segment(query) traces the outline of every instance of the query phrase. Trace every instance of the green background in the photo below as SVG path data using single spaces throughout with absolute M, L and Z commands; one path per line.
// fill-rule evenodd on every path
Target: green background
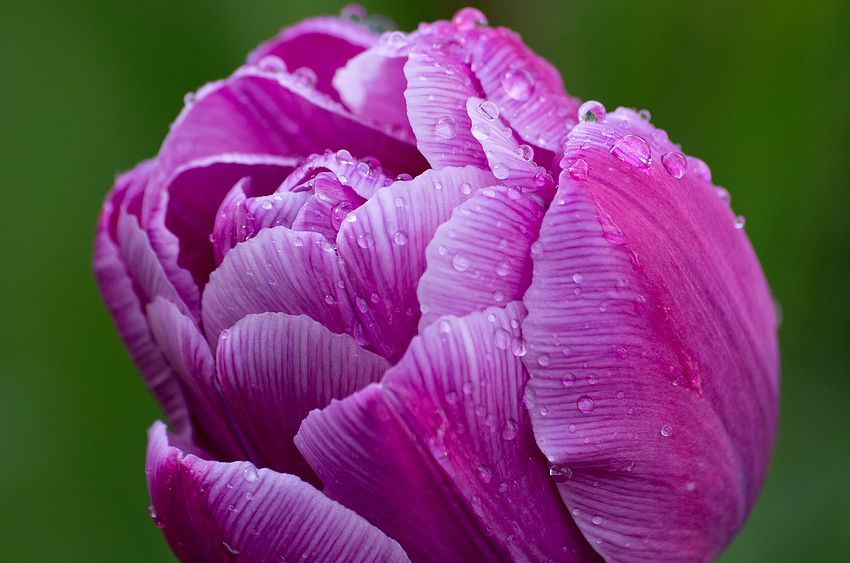
M 129 361 L 96 291 L 89 266 L 95 216 L 115 173 L 155 154 L 187 91 L 232 72 L 256 44 L 304 16 L 338 12 L 342 3 L 227 0 L 115 2 L 111 0 L 47 1 L 2 0 L 0 14 L 0 398 L 0 562 L 59 561 L 174 561 L 160 533 L 146 514 L 148 501 L 143 472 L 145 430 L 160 414 Z M 772 470 L 751 518 L 721 561 L 850 561 L 850 281 L 850 192 L 847 180 L 850 149 L 850 3 L 845 1 L 681 2 L 569 2 L 519 0 L 479 4 L 493 24 L 509 26 L 561 70 L 569 93 L 607 104 L 650 109 L 655 124 L 711 166 L 715 182 L 730 189 L 734 209 L 747 217 L 746 227 L 785 315 L 780 332 L 783 372 L 780 430 Z M 385 13 L 408 31 L 420 21 L 450 17 L 462 4 L 447 1 L 421 4 L 402 12 L 395 1 L 365 2 L 371 12 Z

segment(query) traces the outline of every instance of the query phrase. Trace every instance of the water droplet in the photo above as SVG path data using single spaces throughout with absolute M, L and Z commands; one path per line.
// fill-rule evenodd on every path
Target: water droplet
M 682 178 L 687 170 L 687 159 L 682 153 L 674 151 L 666 153 L 662 157 L 662 163 L 669 174 L 677 179 Z
M 711 171 L 707 164 L 699 158 L 688 156 L 687 160 L 690 165 L 691 171 L 699 178 L 708 182 L 711 182 Z
M 547 407 L 544 406 L 539 409 L 539 411 L 540 415 L 545 417 L 546 416 L 548 415 L 549 411 Z
M 523 338 L 516 337 L 511 340 L 511 351 L 514 356 L 521 357 L 527 353 L 527 349 L 526 344 Z
M 577 401 L 577 407 L 579 411 L 585 414 L 588 414 L 592 412 L 594 408 L 594 403 L 592 399 L 586 395 L 582 395 Z
M 471 395 L 474 389 L 473 384 L 468 381 L 463 383 L 462 388 L 462 392 L 466 395 Z
M 515 153 L 527 162 L 531 162 L 534 156 L 534 152 L 532 147 L 526 144 L 521 144 L 515 151 Z
M 485 15 L 480 11 L 474 8 L 468 7 L 462 9 L 455 13 L 452 19 L 452 23 L 456 29 L 463 31 L 471 29 L 477 26 L 488 26 L 488 21 Z
M 362 233 L 358 235 L 357 242 L 360 247 L 366 249 L 372 247 L 374 244 L 374 239 L 370 233 Z
M 338 231 L 346 218 L 355 208 L 353 204 L 347 201 L 343 201 L 334 207 L 331 213 L 331 224 L 333 229 Z
M 451 391 L 446 394 L 445 398 L 447 403 L 451 405 L 457 404 L 459 400 L 459 396 L 457 392 L 455 391 Z
M 397 197 L 396 199 L 395 197 L 395 204 L 397 208 L 403 208 L 405 205 L 405 199 L 401 197 Z
M 490 137 L 490 127 L 485 123 L 477 123 L 471 128 L 471 132 L 474 137 L 480 141 L 485 140 Z
M 651 115 L 649 111 L 645 109 L 642 109 L 638 111 L 638 116 L 642 119 L 648 122 L 651 120 Z
M 569 173 L 572 178 L 581 181 L 586 181 L 588 176 L 588 166 L 587 162 L 583 159 L 577 159 L 569 168 Z
M 496 197 L 496 191 L 489 187 L 482 190 L 482 195 L 485 197 L 492 199 Z
M 499 117 L 500 111 L 498 105 L 491 101 L 483 101 L 479 106 L 480 111 L 489 119 L 492 121 Z
M 537 241 L 535 241 L 535 242 L 531 244 L 530 249 L 532 254 L 536 254 L 537 255 L 541 254 L 543 250 L 543 246 L 541 242 Z
M 663 425 L 661 429 L 661 434 L 666 437 L 669 437 L 672 433 L 673 431 L 671 426 L 669 425 Z
M 524 101 L 531 97 L 534 91 L 535 86 L 535 82 L 534 78 L 527 70 L 519 68 L 515 68 L 509 70 L 502 74 L 500 82 L 507 95 L 515 100 Z
M 148 515 L 153 518 L 157 518 L 157 514 L 154 506 L 150 505 L 147 510 Z
M 496 264 L 495 269 L 496 274 L 500 276 L 507 276 L 510 271 L 510 265 L 507 260 L 502 260 Z
M 495 302 L 500 303 L 504 301 L 505 300 L 505 296 L 504 292 L 500 290 L 496 290 L 493 294 L 493 298 Z
M 607 306 L 608 308 L 607 302 L 604 302 L 600 304 L 598 308 L 600 312 L 604 312 L 607 311 Z
M 602 522 L 602 517 L 597 515 L 592 517 L 591 522 L 595 525 L 600 525 Z
M 494 176 L 498 179 L 504 179 L 508 177 L 510 173 L 510 169 L 504 162 L 499 162 L 494 164 L 491 168 Z
M 278 73 L 285 72 L 287 69 L 285 62 L 277 56 L 269 55 L 260 59 L 257 63 L 258 68 L 263 72 Z
M 356 22 L 360 22 L 368 17 L 368 13 L 365 7 L 355 3 L 345 5 L 341 10 L 340 15 L 341 18 L 351 20 Z M 285 560 L 285 556 L 281 556 L 281 560 Z
M 311 88 L 317 83 L 317 76 L 314 70 L 308 67 L 300 67 L 293 72 L 293 77 L 295 78 L 295 82 L 301 86 Z
M 330 305 L 334 305 L 336 301 L 334 297 L 332 295 L 328 294 L 327 294 L 324 299 L 327 304 Z
M 725 188 L 721 187 L 715 187 L 715 190 L 718 196 L 727 206 L 731 206 L 731 194 Z
M 511 343 L 511 336 L 509 332 L 505 329 L 500 327 L 495 330 L 493 337 L 494 343 L 497 348 L 501 350 L 507 350 Z
M 619 359 L 625 359 L 627 356 L 627 352 L 625 348 L 621 346 L 614 346 L 614 350 Z
M 500 493 L 505 493 L 508 489 L 508 485 L 506 481 L 504 481 L 499 484 L 498 489 Z
M 562 384 L 566 387 L 572 387 L 575 383 L 575 375 L 571 373 L 566 373 L 562 378 Z
M 744 226 L 746 221 L 744 216 L 742 215 L 738 215 L 735 220 L 735 221 L 734 225 L 736 229 L 742 229 Z
M 551 359 L 549 355 L 544 353 L 545 354 L 540 354 L 537 359 L 538 364 L 542 367 L 546 367 L 550 365 Z
M 463 182 L 460 187 L 461 192 L 465 195 L 469 195 L 472 191 L 472 187 L 470 183 L 468 182 Z
M 578 284 L 582 283 L 583 279 L 583 275 L 581 273 L 577 273 L 572 276 L 574 283 Z
M 371 299 L 372 303 L 376 304 L 380 302 L 380 296 L 375 292 L 373 292 L 370 296 L 370 301 Z
M 402 246 L 406 245 L 409 241 L 409 237 L 407 231 L 400 230 L 395 232 L 393 236 L 393 240 L 397 245 Z
M 572 476 L 572 470 L 567 467 L 555 465 L 550 467 L 549 472 L 550 476 L 554 482 L 559 483 L 563 483 L 569 480 Z
M 485 484 L 489 484 L 492 478 L 492 474 L 491 470 L 487 467 L 483 465 L 477 467 L 479 479 Z
M 456 120 L 450 116 L 442 116 L 436 120 L 434 129 L 437 135 L 445 139 L 452 139 L 458 134 L 458 125 Z
M 452 327 L 450 322 L 446 320 L 441 320 L 439 324 L 439 328 L 442 333 L 450 333 L 452 329 Z
M 195 94 L 194 92 L 188 92 L 184 95 L 183 100 L 185 105 L 189 105 L 193 103 L 194 102 Z
M 625 392 L 621 391 L 617 393 L 616 396 L 617 399 L 623 399 L 624 397 L 624 393 Z
M 606 120 L 607 113 L 604 105 L 597 101 L 591 101 L 584 102 L 578 109 L 579 122 L 600 122 Z
M 243 469 L 243 478 L 248 482 L 252 483 L 256 481 L 259 477 L 257 469 L 254 465 L 249 465 Z
M 609 152 L 625 163 L 640 169 L 647 169 L 651 164 L 651 150 L 649 145 L 643 138 L 636 135 L 625 135 L 617 140 Z
M 468 254 L 464 251 L 460 251 L 454 255 L 452 259 L 452 265 L 454 269 L 458 272 L 462 272 L 466 271 L 469 267 L 471 262 Z

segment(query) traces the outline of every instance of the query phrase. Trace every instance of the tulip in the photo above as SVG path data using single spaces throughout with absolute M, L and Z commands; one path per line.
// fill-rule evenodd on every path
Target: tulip
M 651 125 L 649 113 L 579 101 L 565 93 L 558 72 L 507 29 L 489 27 L 483 14 L 470 8 L 410 33 L 372 31 L 359 11 L 349 8 L 346 17 L 319 17 L 300 22 L 257 48 L 233 75 L 190 94 L 156 157 L 119 176 L 100 214 L 94 252 L 96 279 L 126 347 L 169 421 L 150 428 L 146 464 L 152 516 L 180 561 L 706 561 L 718 555 L 741 527 L 754 503 L 768 467 L 777 424 L 779 363 L 773 302 L 761 268 L 725 190 L 712 184 L 709 168 Z

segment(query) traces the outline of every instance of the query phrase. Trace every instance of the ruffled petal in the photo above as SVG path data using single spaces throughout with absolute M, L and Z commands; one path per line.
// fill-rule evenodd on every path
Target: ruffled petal
M 312 231 L 319 233 L 329 240 L 334 240 L 343 221 L 352 211 L 367 201 L 355 192 L 351 187 L 342 185 L 335 175 L 329 172 L 323 172 L 318 175 L 313 182 L 313 193 L 299 212 L 292 224 L 292 230 Z
M 146 182 L 153 162 L 147 161 L 142 163 L 133 170 L 120 176 L 105 201 L 98 221 L 93 254 L 93 270 L 103 299 L 132 360 L 140 372 L 146 384 L 160 404 L 175 432 L 181 434 L 189 430 L 188 409 L 176 377 L 153 339 L 143 308 L 148 297 L 137 293 L 132 276 L 121 258 L 121 252 L 115 239 L 122 204 L 128 194 L 139 193 Z
M 335 333 L 353 333 L 355 316 L 343 284 L 333 244 L 317 233 L 292 231 L 282 226 L 262 230 L 257 236 L 238 245 L 227 253 L 220 267 L 212 274 L 204 292 L 202 304 L 203 326 L 210 346 L 215 346 L 222 330 L 230 327 L 246 315 L 267 312 L 279 312 L 295 315 L 306 314 Z
M 438 227 L 426 250 L 427 268 L 418 284 L 417 295 L 423 313 L 419 323 L 420 331 L 434 322 L 441 316 L 449 314 L 458 316 L 521 299 L 530 283 L 532 270 L 531 245 L 537 239 L 540 222 L 545 209 L 539 197 L 532 194 L 523 194 L 517 187 L 494 186 L 478 190 L 474 197 L 457 208 L 450 219 Z
M 580 124 L 572 132 L 555 201 L 543 220 L 531 286 L 523 299 L 530 312 L 522 327 L 530 351 L 524 360 L 532 378 L 525 393 L 539 446 L 561 474 L 572 474 L 557 485 L 583 532 L 609 561 L 705 561 L 717 555 L 741 526 L 763 481 L 773 444 L 777 420 L 778 358 L 773 309 L 769 292 L 757 260 L 743 231 L 736 228 L 733 214 L 704 176 L 672 166 L 686 161 L 667 140 L 655 144 L 656 130 L 632 111 L 619 109 L 602 122 Z
M 474 187 L 493 183 L 492 174 L 470 166 L 465 168 L 445 168 L 439 171 L 428 171 L 409 182 L 398 182 L 377 192 L 368 202 L 351 213 L 343 223 L 338 236 L 338 252 L 342 261 L 345 284 L 369 341 L 379 353 L 394 363 L 401 357 L 410 340 L 416 333 L 420 311 L 416 296 L 417 283 L 425 268 L 425 249 L 440 224 L 447 220 L 454 208 L 471 196 Z
M 305 316 L 292 316 L 281 313 L 266 313 L 258 315 L 249 315 L 221 334 L 216 356 L 220 385 L 231 419 L 252 462 L 279 472 L 295 474 L 321 488 L 321 483 L 296 449 L 292 441 L 302 421 L 312 409 L 326 407 L 332 399 L 343 398 L 380 379 L 389 366 L 386 360 L 363 349 L 348 335 L 333 334 L 320 324 Z
M 193 427 L 192 441 L 223 460 L 244 459 L 243 452 L 229 422 L 216 386 L 215 362 L 205 340 L 191 319 L 180 313 L 175 304 L 158 297 L 147 306 L 148 321 L 157 344 L 177 376 L 188 405 Z
M 325 483 L 327 493 L 365 517 L 400 543 L 415 561 L 514 561 L 529 560 L 598 561 L 559 500 L 544 460 L 535 446 L 519 396 L 526 377 L 519 358 L 511 352 L 510 341 L 519 338 L 517 327 L 524 308 L 513 303 L 505 309 L 493 308 L 461 318 L 445 317 L 414 340 L 401 362 L 385 374 L 384 380 L 321 411 L 313 411 L 302 424 L 295 443 Z
M 280 187 L 279 191 L 300 191 L 312 189 L 312 180 L 321 172 L 332 172 L 342 184 L 349 186 L 361 197 L 365 199 L 371 198 L 377 190 L 392 183 L 392 179 L 376 158 L 368 156 L 361 159 L 355 158 L 348 150 L 342 149 L 335 152 L 331 151 L 310 156 L 292 173 Z
M 153 515 L 178 559 L 186 563 L 200 563 L 242 561 L 301 561 L 334 563 L 341 561 L 361 563 L 408 562 L 408 558 L 398 544 L 356 514 L 324 496 L 313 487 L 294 476 L 257 468 L 249 462 L 226 463 L 206 460 L 189 455 L 170 445 L 163 423 L 157 422 L 150 428 L 146 464 Z
M 291 72 L 303 67 L 311 69 L 316 75 L 316 89 L 337 101 L 341 100 L 331 81 L 338 69 L 346 65 L 347 61 L 378 42 L 378 34 L 364 26 L 345 19 L 329 16 L 321 16 L 304 20 L 295 25 L 283 28 L 277 36 L 263 43 L 248 55 L 246 63 L 263 66 L 263 57 L 275 57 L 281 60 Z

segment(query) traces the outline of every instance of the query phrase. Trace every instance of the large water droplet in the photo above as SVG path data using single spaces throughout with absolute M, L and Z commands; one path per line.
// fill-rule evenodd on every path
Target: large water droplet
M 471 262 L 468 254 L 464 251 L 460 251 L 454 255 L 452 259 L 452 265 L 454 269 L 458 272 L 462 272 L 466 271 L 469 267 Z
M 393 240 L 397 245 L 402 246 L 406 245 L 409 241 L 409 237 L 407 232 L 403 230 L 400 230 L 395 232 L 393 236 Z
M 582 395 L 577 401 L 577 407 L 579 411 L 585 414 L 591 413 L 594 409 L 594 403 L 592 399 L 586 395 Z
M 549 355 L 544 353 L 539 355 L 537 360 L 538 364 L 542 367 L 546 367 L 551 364 L 551 359 Z
M 500 113 L 499 108 L 497 104 L 493 102 L 488 100 L 481 103 L 479 106 L 480 111 L 490 120 L 492 121 L 498 118 Z
M 354 205 L 350 202 L 344 201 L 334 207 L 331 213 L 331 220 L 332 228 L 338 231 L 346 217 L 355 209 Z
M 243 478 L 247 481 L 252 483 L 256 481 L 259 477 L 257 468 L 253 465 L 249 465 L 242 470 Z
M 452 19 L 452 23 L 456 29 L 463 31 L 468 30 L 477 26 L 488 26 L 488 21 L 485 15 L 480 11 L 474 8 L 468 7 L 462 9 L 455 13 Z
M 534 78 L 527 70 L 519 68 L 515 68 L 509 70 L 502 74 L 500 82 L 507 95 L 515 100 L 524 101 L 531 97 L 534 91 L 535 86 L 535 82 Z
M 496 162 L 492 167 L 492 171 L 494 176 L 498 179 L 504 179 L 508 177 L 510 173 L 509 167 L 505 163 L 501 162 Z
M 469 195 L 472 191 L 472 187 L 470 183 L 468 182 L 463 182 L 460 187 L 461 192 L 465 195 Z
M 493 338 L 494 344 L 498 349 L 503 350 L 507 350 L 511 343 L 511 335 L 506 329 L 502 328 L 497 328 L 494 332 Z
M 518 422 L 513 419 L 506 419 L 505 426 L 502 432 L 502 438 L 507 441 L 515 439 L 518 433 Z
M 357 237 L 357 242 L 360 247 L 366 249 L 372 247 L 374 244 L 374 239 L 370 233 L 362 233 Z
M 485 123 L 477 123 L 471 128 L 471 132 L 474 137 L 480 141 L 485 140 L 490 137 L 490 127 Z
M 610 151 L 615 156 L 625 163 L 640 169 L 647 169 L 651 164 L 651 150 L 649 145 L 643 138 L 636 135 L 625 135 L 617 140 Z
M 442 116 L 437 119 L 435 123 L 434 129 L 437 135 L 445 139 L 452 139 L 458 134 L 458 125 L 456 120 L 450 116 Z
M 258 68 L 263 72 L 278 73 L 286 72 L 287 68 L 285 62 L 277 56 L 267 55 L 260 59 L 257 63 Z
M 738 215 L 735 220 L 735 221 L 734 225 L 736 229 L 742 229 L 745 225 L 745 217 L 742 215 Z
M 520 157 L 527 162 L 531 162 L 534 156 L 534 152 L 532 147 L 526 144 L 523 144 L 518 146 L 515 152 Z
M 566 387 L 572 387 L 575 383 L 575 375 L 571 373 L 566 373 L 562 378 L 562 384 Z
M 669 174 L 678 179 L 684 176 L 684 175 L 687 170 L 687 161 L 685 156 L 678 152 L 674 151 L 666 153 L 662 157 L 662 163 Z
M 595 525 L 599 525 L 601 524 L 603 520 L 602 517 L 597 515 L 598 516 L 594 516 L 591 518 L 591 522 Z
M 482 465 L 477 468 L 478 472 L 479 479 L 485 484 L 489 484 L 492 478 L 492 471 L 487 467 Z
M 293 76 L 297 85 L 304 87 L 312 88 L 317 83 L 317 75 L 310 67 L 300 67 L 293 72 Z
M 588 166 L 587 162 L 583 159 L 577 159 L 569 168 L 569 173 L 572 178 L 581 181 L 587 181 Z
M 572 476 L 572 472 L 570 468 L 562 466 L 552 465 L 549 470 L 550 475 L 553 481 L 557 483 L 563 483 L 569 480 Z
M 579 122 L 600 122 L 606 120 L 607 113 L 604 105 L 597 101 L 591 101 L 584 102 L 578 109 Z
M 527 349 L 526 344 L 523 338 L 517 337 L 512 339 L 511 344 L 511 351 L 514 356 L 521 357 L 527 353 Z

